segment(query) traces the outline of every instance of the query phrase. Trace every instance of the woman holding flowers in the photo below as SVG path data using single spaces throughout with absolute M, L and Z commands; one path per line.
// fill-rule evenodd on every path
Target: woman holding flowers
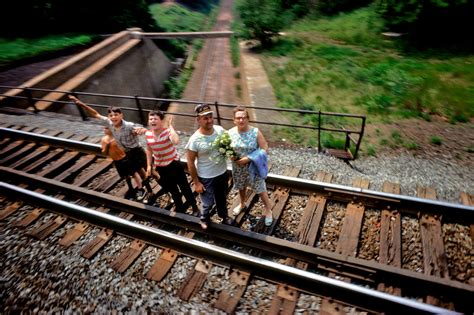
M 239 191 L 240 205 L 233 209 L 233 214 L 238 215 L 245 205 L 247 186 L 260 196 L 265 208 L 265 226 L 272 226 L 273 218 L 271 208 L 271 203 L 266 188 L 265 179 L 257 175 L 252 177 L 249 171 L 249 165 L 252 161 L 255 152 L 260 149 L 266 156 L 268 149 L 268 145 L 261 131 L 257 128 L 249 125 L 249 115 L 247 109 L 241 106 L 234 108 L 234 124 L 237 125 L 229 130 L 229 134 L 232 140 L 232 146 L 238 158 L 232 158 L 232 172 L 234 183 L 234 188 Z

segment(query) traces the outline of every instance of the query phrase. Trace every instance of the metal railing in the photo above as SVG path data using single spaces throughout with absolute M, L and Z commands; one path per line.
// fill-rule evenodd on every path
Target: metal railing
M 249 122 L 266 125 L 311 130 L 316 130 L 318 152 L 322 152 L 321 136 L 321 132 L 326 132 L 343 134 L 345 141 L 342 149 L 338 150 L 345 154 L 336 154 L 336 156 L 346 160 L 355 160 L 358 154 L 365 129 L 366 115 L 360 115 L 340 113 L 273 107 L 247 106 L 238 104 L 220 103 L 216 102 L 212 103 L 191 100 L 158 98 L 138 96 L 108 94 L 45 89 L 37 88 L 19 87 L 0 85 L 0 89 L 20 89 L 25 92 L 14 96 L 1 93 L 0 108 L 10 106 L 26 102 L 27 106 L 19 107 L 30 112 L 38 113 L 39 111 L 35 104 L 37 101 L 48 102 L 63 106 L 77 106 L 69 100 L 48 100 L 41 96 L 36 98 L 33 92 L 53 92 L 64 93 L 64 96 L 68 95 L 101 97 L 134 101 L 135 107 L 121 106 L 122 111 L 136 114 L 141 124 L 147 125 L 147 113 L 153 109 L 159 108 L 166 114 L 185 117 L 195 117 L 194 113 L 175 112 L 171 113 L 166 111 L 165 107 L 171 103 L 177 103 L 192 106 L 199 104 L 208 104 L 215 107 L 216 111 L 216 119 L 218 124 L 222 124 L 223 121 L 233 121 L 233 117 L 223 117 L 220 112 L 219 108 L 234 108 L 237 106 L 242 106 L 255 111 L 269 111 L 302 115 L 315 115 L 317 118 L 317 125 L 300 125 L 302 124 L 252 120 Z M 356 129 L 349 129 L 342 127 L 327 126 L 323 119 L 327 117 L 337 117 L 359 121 L 359 127 Z M 93 108 L 106 110 L 110 105 L 91 103 L 86 103 Z M 143 102 L 149 103 L 154 102 L 161 105 L 146 109 Z M 78 106 L 78 111 L 84 121 L 88 118 Z

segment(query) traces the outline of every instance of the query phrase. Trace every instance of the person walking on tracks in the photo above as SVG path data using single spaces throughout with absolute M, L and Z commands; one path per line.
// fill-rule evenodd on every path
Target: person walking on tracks
M 146 154 L 144 150 L 140 145 L 138 139 L 138 135 L 142 135 L 146 132 L 145 128 L 123 119 L 123 113 L 119 107 L 112 106 L 108 108 L 108 113 L 107 117 L 102 115 L 94 109 L 81 101 L 74 96 L 68 95 L 69 99 L 82 108 L 92 117 L 96 118 L 102 121 L 105 125 L 109 127 L 116 142 L 125 152 L 128 160 L 129 161 L 130 173 L 138 172 L 143 180 L 147 179 L 145 171 L 146 165 Z M 142 187 L 137 190 L 137 199 L 142 200 L 146 194 Z M 147 180 L 143 183 L 151 195 L 153 191 Z
M 233 110 L 234 116 L 234 123 L 236 126 L 230 129 L 229 134 L 232 141 L 232 145 L 239 158 L 232 159 L 232 173 L 234 184 L 234 188 L 239 190 L 240 204 L 233 209 L 233 215 L 238 215 L 245 206 L 247 187 L 250 187 L 254 192 L 260 196 L 265 208 L 265 225 L 270 227 L 273 222 L 271 206 L 271 202 L 268 195 L 265 182 L 266 175 L 268 172 L 267 155 L 268 149 L 268 144 L 261 131 L 257 128 L 249 125 L 249 115 L 246 107 L 238 106 Z
M 134 189 L 132 182 L 132 176 L 135 181 L 136 185 L 138 189 L 142 189 L 142 183 L 140 175 L 136 172 L 130 174 L 130 169 L 129 164 L 125 151 L 119 146 L 117 144 L 113 136 L 111 131 L 108 127 L 104 127 L 104 135 L 101 139 L 101 152 L 105 155 L 109 156 L 113 161 L 116 169 L 121 178 L 125 179 L 129 190 L 125 196 L 130 196 Z
M 146 154 L 147 156 L 147 176 L 151 176 L 154 168 L 159 177 L 158 182 L 165 190 L 170 192 L 174 201 L 176 212 L 185 212 L 190 205 L 195 213 L 199 213 L 195 198 L 188 182 L 184 169 L 179 160 L 179 156 L 176 147 L 179 142 L 179 137 L 172 124 L 171 116 L 168 121 L 168 128 L 164 128 L 164 115 L 161 111 L 153 110 L 148 115 L 148 129 L 145 134 L 147 146 Z M 187 203 L 183 204 L 182 200 L 184 194 Z
M 207 229 L 210 219 L 210 211 L 215 203 L 218 215 L 222 218 L 224 224 L 231 224 L 232 220 L 228 215 L 227 204 L 228 182 L 227 166 L 225 159 L 221 159 L 216 162 L 212 160 L 213 155 L 218 154 L 212 145 L 217 136 L 224 132 L 224 128 L 213 123 L 213 112 L 208 104 L 199 104 L 195 109 L 197 120 L 199 127 L 190 138 L 185 148 L 187 149 L 187 160 L 188 170 L 193 180 L 195 191 L 199 193 L 202 201 L 202 209 L 200 217 L 201 221 L 201 228 Z

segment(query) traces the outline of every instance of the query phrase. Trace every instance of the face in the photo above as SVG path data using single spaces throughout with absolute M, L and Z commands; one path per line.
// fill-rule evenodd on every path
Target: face
M 148 122 L 149 128 L 152 130 L 157 130 L 162 129 L 163 123 L 163 122 L 159 116 L 157 115 L 149 115 Z
M 108 112 L 108 117 L 111 121 L 114 126 L 120 126 L 123 118 L 123 113 L 111 112 L 109 114 Z
M 248 125 L 248 117 L 246 112 L 244 111 L 237 111 L 234 115 L 234 124 L 240 128 L 245 127 Z
M 197 118 L 199 126 L 205 130 L 211 130 L 213 127 L 213 116 L 211 112 L 210 114 L 209 114 L 202 116 L 198 116 Z

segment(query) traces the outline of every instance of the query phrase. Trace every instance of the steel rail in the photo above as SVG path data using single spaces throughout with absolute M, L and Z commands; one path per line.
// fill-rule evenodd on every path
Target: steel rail
M 216 260 L 227 265 L 247 269 L 267 279 L 279 282 L 283 280 L 296 287 L 317 295 L 330 296 L 340 301 L 366 309 L 385 313 L 409 312 L 413 314 L 460 314 L 450 310 L 418 302 L 414 300 L 391 295 L 364 287 L 301 270 L 296 268 L 266 260 L 178 235 L 151 227 L 146 226 L 111 215 L 30 191 L 4 182 L 0 182 L 0 190 L 4 195 L 12 194 L 39 205 L 81 220 L 86 219 L 96 225 L 112 229 L 119 233 L 131 237 L 141 239 L 153 245 L 160 247 L 164 246 L 186 252 L 193 256 Z
M 103 155 L 101 152 L 101 147 L 99 144 L 95 144 L 86 142 L 63 138 L 51 136 L 24 131 L 1 127 L 0 128 L 0 133 L 4 138 L 8 137 L 21 139 L 26 140 L 58 147 L 71 149 L 75 150 L 89 154 Z
M 268 184 L 279 185 L 300 189 L 310 192 L 322 192 L 329 195 L 332 199 L 338 199 L 338 194 L 343 200 L 365 199 L 371 201 L 375 205 L 379 204 L 388 205 L 392 208 L 401 212 L 411 210 L 411 212 L 417 212 L 421 209 L 427 212 L 448 217 L 452 217 L 462 222 L 466 222 L 471 225 L 474 221 L 474 206 L 471 206 L 443 201 L 381 192 L 368 189 L 358 188 L 337 184 L 326 183 L 313 180 L 292 177 L 270 173 L 266 180 Z M 73 149 L 88 153 L 92 153 L 101 155 L 100 149 L 100 145 L 56 137 L 42 135 L 30 132 L 0 127 L 0 134 L 5 137 L 15 137 L 60 147 Z M 186 160 L 181 158 L 181 162 L 186 166 Z
M 289 257 L 315 265 L 322 270 L 331 271 L 370 283 L 379 282 L 402 284 L 417 294 L 449 296 L 453 301 L 466 300 L 468 296 L 474 294 L 474 287 L 460 282 L 419 273 L 353 257 L 350 257 L 281 239 L 248 231 L 243 231 L 239 228 L 225 225 L 211 223 L 208 234 L 215 239 L 231 241 L 238 244 L 276 255 Z M 80 187 L 20 171 L 10 169 L 0 166 L 0 173 L 3 177 L 24 182 L 46 190 L 56 191 L 90 202 L 106 206 L 111 209 L 129 213 L 148 219 L 172 225 L 202 233 L 197 217 L 178 213 L 171 215 L 169 211 L 120 198 L 116 198 L 107 194 L 93 191 Z

